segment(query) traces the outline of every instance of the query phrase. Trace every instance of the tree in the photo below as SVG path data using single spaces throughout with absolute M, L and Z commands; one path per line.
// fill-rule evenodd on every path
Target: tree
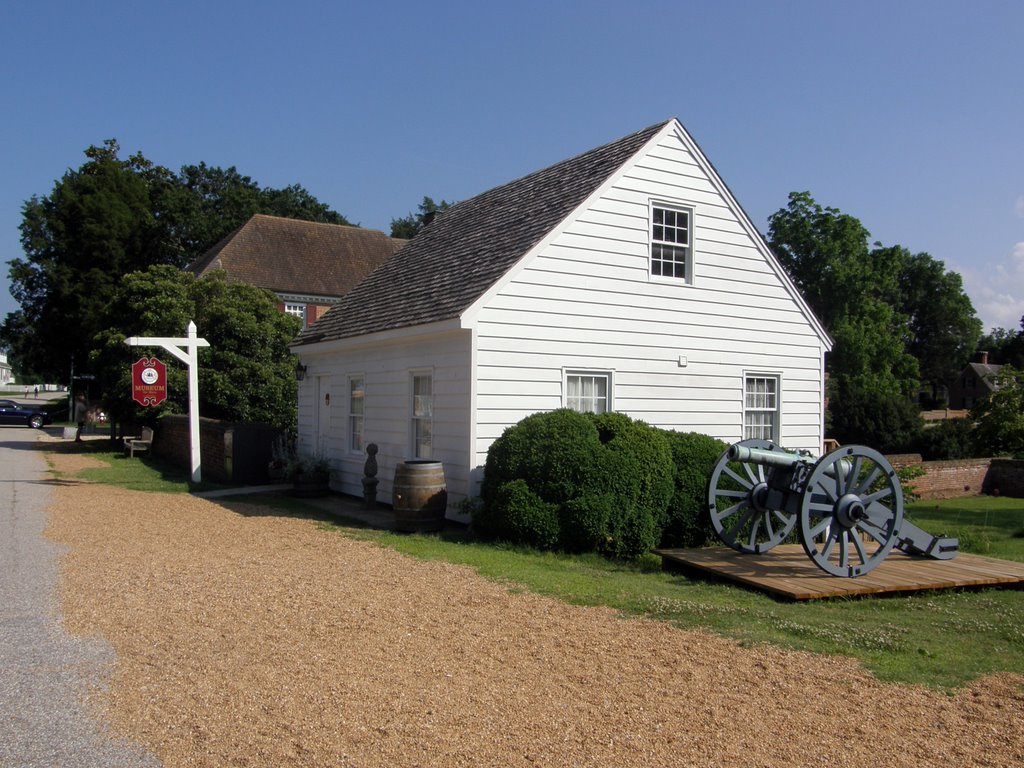
M 347 220 L 318 201 L 298 184 L 280 189 L 261 189 L 257 183 L 233 168 L 223 169 L 202 164 L 183 167 L 179 175 L 154 164 L 139 153 L 121 160 L 117 141 L 112 139 L 86 150 L 87 161 L 78 169 L 67 171 L 47 197 L 34 196 L 24 204 L 21 236 L 25 257 L 10 261 L 11 291 L 21 308 L 7 317 L 0 329 L 0 341 L 9 347 L 12 361 L 24 374 L 36 374 L 54 382 L 64 380 L 72 357 L 79 372 L 86 363 L 102 316 L 123 276 L 161 263 L 184 267 L 257 212 L 347 225 Z
M 101 320 L 105 328 L 97 337 L 98 347 L 91 357 L 104 395 L 104 406 L 115 421 L 154 421 L 159 415 L 188 411 L 187 370 L 173 361 L 168 364 L 169 399 L 161 406 L 142 409 L 131 401 L 130 364 L 141 355 L 160 355 L 160 349 L 142 350 L 126 346 L 123 340 L 129 336 L 182 336 L 189 320 L 195 321 L 200 334 L 211 346 L 199 349 L 200 411 L 203 416 L 236 421 L 266 422 L 284 428 L 293 428 L 295 392 L 294 361 L 287 346 L 299 330 L 298 320 L 277 310 L 275 298 L 268 291 L 244 284 L 228 282 L 222 272 L 200 278 L 169 265 L 158 265 L 125 276 Z
M 419 213 L 409 213 L 406 217 L 391 220 L 391 237 L 397 238 L 410 239 L 416 235 L 436 214 L 449 208 L 454 204 L 444 200 L 436 204 L 431 197 L 425 196 L 418 207 Z
M 1005 364 L 993 378 L 994 390 L 971 409 L 971 416 L 975 421 L 974 439 L 979 451 L 986 455 L 1011 455 L 1024 459 L 1024 371 Z
M 918 362 L 922 382 L 931 386 L 933 396 L 955 378 L 969 360 L 981 334 L 982 324 L 964 290 L 961 275 L 946 270 L 943 262 L 936 260 L 926 253 L 913 254 L 898 245 L 888 249 L 875 248 L 871 256 L 876 259 L 879 252 L 887 250 L 896 254 L 895 260 L 899 265 L 899 292 L 895 300 L 895 306 L 907 319 L 907 350 Z
M 993 328 L 991 332 L 981 337 L 977 345 L 977 352 L 985 351 L 989 353 L 989 362 L 993 364 L 1008 364 L 1020 369 L 1024 369 L 1024 316 L 1021 317 L 1021 331 L 1012 331 L 1002 328 Z
M 769 217 L 769 242 L 776 255 L 817 316 L 836 341 L 827 361 L 830 377 L 875 375 L 881 379 L 876 389 L 909 394 L 917 387 L 917 366 L 905 349 L 906 319 L 895 304 L 899 291 L 900 264 L 896 254 L 881 249 L 872 254 L 868 247 L 869 232 L 859 220 L 834 208 L 823 208 L 806 192 L 790 193 L 788 206 Z
M 88 160 L 78 171 L 68 171 L 47 198 L 33 197 L 24 204 L 20 238 L 26 257 L 10 261 L 11 291 L 21 309 L 7 317 L 0 332 L 0 338 L 10 347 L 12 359 L 20 370 L 60 381 L 66 376 L 72 355 L 84 364 L 97 325 L 96 318 L 110 302 L 120 275 L 171 259 L 162 224 L 155 214 L 147 174 L 153 170 L 140 164 L 137 159 L 119 160 L 117 141 L 110 140 L 101 147 L 91 147 L 85 152 Z
M 891 436 L 909 433 L 905 407 L 896 403 L 901 398 L 908 403 L 922 379 L 935 388 L 947 383 L 963 367 L 975 345 L 982 327 L 956 273 L 946 271 L 943 263 L 924 253 L 914 254 L 900 246 L 869 245 L 870 234 L 859 220 L 834 208 L 823 208 L 806 192 L 790 193 L 788 205 L 769 218 L 769 242 L 778 259 L 836 342 L 826 364 L 830 377 L 829 413 L 832 435 L 843 442 L 863 441 L 869 435 L 874 443 L 896 448 Z M 892 420 L 888 429 L 879 421 L 883 417 Z

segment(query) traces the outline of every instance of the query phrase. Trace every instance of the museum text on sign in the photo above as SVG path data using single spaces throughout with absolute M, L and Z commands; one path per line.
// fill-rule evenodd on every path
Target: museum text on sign
M 132 400 L 142 406 L 157 405 L 163 402 L 167 398 L 166 365 L 156 358 L 142 357 L 132 365 Z

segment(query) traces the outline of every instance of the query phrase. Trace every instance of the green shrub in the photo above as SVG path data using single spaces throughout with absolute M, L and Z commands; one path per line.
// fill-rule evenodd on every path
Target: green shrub
M 622 414 L 582 414 L 562 408 L 553 412 L 533 414 L 507 429 L 489 449 L 481 491 L 483 506 L 474 517 L 474 524 L 483 535 L 544 547 L 543 540 L 568 551 L 592 551 L 623 560 L 639 557 L 656 544 L 673 488 L 674 469 L 668 442 L 662 432 Z
M 633 420 L 621 413 L 605 413 L 592 417 L 597 428 L 600 440 L 609 450 L 632 459 L 631 466 L 618 470 L 624 472 L 638 484 L 629 491 L 629 497 L 634 499 L 641 514 L 649 513 L 656 528 L 660 530 L 666 522 L 666 511 L 674 490 L 674 470 L 672 453 L 665 432 L 638 420 Z
M 947 419 L 922 430 L 915 443 L 915 451 L 921 454 L 924 461 L 972 458 L 978 455 L 973 446 L 973 426 L 970 419 Z
M 568 409 L 560 409 L 552 412 L 534 414 L 507 428 L 490 447 L 485 465 L 485 474 L 481 487 L 481 498 L 486 506 L 494 502 L 498 488 L 508 482 L 518 479 L 524 480 L 530 489 L 545 501 L 560 505 L 579 494 L 579 489 L 586 486 L 601 448 L 597 430 L 592 420 L 585 415 Z
M 560 516 L 561 530 L 560 547 L 569 552 L 605 552 L 609 549 L 610 541 L 611 520 L 615 514 L 617 500 L 615 494 L 594 492 L 584 492 L 584 494 L 568 501 L 562 506 Z
M 668 505 L 666 519 L 660 533 L 660 545 L 666 547 L 700 546 L 717 538 L 707 512 L 707 484 L 716 462 L 728 446 L 724 442 L 700 433 L 684 433 L 665 431 L 675 468 L 674 492 Z
M 558 506 L 544 501 L 532 491 L 524 480 L 518 479 L 504 484 L 497 489 L 491 502 L 478 512 L 473 524 L 482 536 L 528 545 L 541 549 L 551 549 L 557 545 L 559 531 Z

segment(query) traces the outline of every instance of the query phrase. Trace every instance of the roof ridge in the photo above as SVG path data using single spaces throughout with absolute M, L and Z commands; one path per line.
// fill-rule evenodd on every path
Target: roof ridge
M 300 345 L 447 320 L 460 316 L 524 255 L 559 224 L 668 124 L 675 120 L 671 118 L 494 187 L 447 208 L 392 257 L 367 276 L 340 303 L 295 340 Z

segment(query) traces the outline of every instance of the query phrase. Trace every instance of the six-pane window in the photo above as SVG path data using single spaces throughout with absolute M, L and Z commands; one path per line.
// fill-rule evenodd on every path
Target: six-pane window
M 413 374 L 412 432 L 414 458 L 423 459 L 433 459 L 432 446 L 432 415 L 433 407 L 432 374 Z
M 300 318 L 304 327 L 306 324 L 306 315 L 307 305 L 299 303 L 285 303 L 285 313 Z
M 609 374 L 569 373 L 566 377 L 566 407 L 580 412 L 603 413 L 609 410 L 608 396 L 609 384 Z
M 676 278 L 686 281 L 690 280 L 691 226 L 691 210 L 652 205 L 651 249 L 651 273 L 656 276 Z
M 778 387 L 779 381 L 777 376 L 746 376 L 745 381 L 744 424 L 744 439 L 760 439 L 774 441 L 778 441 L 778 420 L 779 406 Z
M 349 380 L 350 386 L 349 419 L 349 447 L 351 451 L 361 453 L 364 448 L 364 419 L 365 397 L 365 386 L 363 377 L 353 377 Z

